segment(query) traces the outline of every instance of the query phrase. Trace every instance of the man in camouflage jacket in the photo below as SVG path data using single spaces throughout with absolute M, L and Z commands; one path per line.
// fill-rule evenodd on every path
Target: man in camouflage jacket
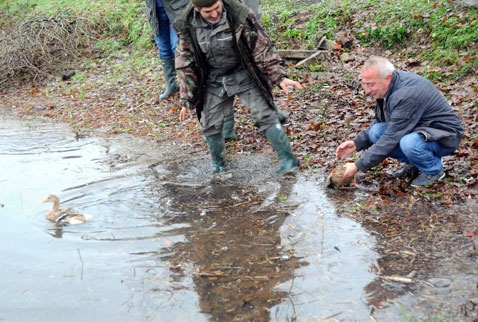
M 279 156 L 281 163 L 277 173 L 281 173 L 297 168 L 299 163 L 291 150 L 289 140 L 279 122 L 272 92 L 273 86 L 278 84 L 287 95 L 289 85 L 301 89 L 301 84 L 287 78 L 283 67 L 283 61 L 254 15 L 252 11 L 237 0 L 192 0 L 175 22 L 174 27 L 180 37 L 176 53 L 176 65 L 182 108 L 180 118 L 185 119 L 187 109 L 196 111 L 211 154 L 214 172 L 224 171 L 225 164 L 224 160 L 225 150 L 224 139 L 221 133 L 225 116 L 229 115 L 233 105 L 234 97 L 237 96 L 250 111 L 256 126 L 263 131 Z

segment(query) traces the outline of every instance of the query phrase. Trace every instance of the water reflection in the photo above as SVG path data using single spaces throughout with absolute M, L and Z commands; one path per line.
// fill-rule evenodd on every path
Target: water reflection
M 213 321 L 223 321 L 241 320 L 248 321 L 269 321 L 269 308 L 280 301 L 287 294 L 273 290 L 274 286 L 287 280 L 293 278 L 293 267 L 300 266 L 295 256 L 284 256 L 278 230 L 289 214 L 290 209 L 277 207 L 280 198 L 287 198 L 295 181 L 295 177 L 287 178 L 271 186 L 269 179 L 263 182 L 244 180 L 245 175 L 239 175 L 235 172 L 217 180 L 207 181 L 202 185 L 193 187 L 177 182 L 167 182 L 161 187 L 172 192 L 165 195 L 173 196 L 171 205 L 172 208 L 181 210 L 189 215 L 180 219 L 178 217 L 172 218 L 175 222 L 179 220 L 195 221 L 187 235 L 188 243 L 176 244 L 172 249 L 172 261 L 178 263 L 189 262 L 194 264 L 193 280 L 200 298 L 200 306 L 202 311 L 211 315 Z
M 328 319 L 342 321 L 365 321 L 370 319 L 369 309 L 365 304 L 363 286 L 373 280 L 376 275 L 370 268 L 376 263 L 377 255 L 374 251 L 375 245 L 374 239 L 367 233 L 360 228 L 358 224 L 348 219 L 337 217 L 335 213 L 335 207 L 326 196 L 324 190 L 315 183 L 307 180 L 303 180 L 294 187 L 292 200 L 300 205 L 287 219 L 281 229 L 282 242 L 286 250 L 293 251 L 295 255 L 309 264 L 295 269 L 294 279 L 278 285 L 275 289 L 287 292 L 290 296 L 272 309 L 271 316 L 273 321 L 290 321 L 296 318 L 300 321 L 324 321 Z
M 6 206 L 0 209 L 0 232 L 5 242 L 0 245 L 0 254 L 5 260 L 1 267 L 0 298 L 0 318 L 10 321 L 27 321 L 35 317 L 37 321 L 203 321 L 210 320 L 285 321 L 290 320 L 307 321 L 331 318 L 359 321 L 369 317 L 363 288 L 376 277 L 370 267 L 375 265 L 374 240 L 357 223 L 334 215 L 334 208 L 315 179 L 304 176 L 279 178 L 272 175 L 275 168 L 270 155 L 256 154 L 252 157 L 232 157 L 233 171 L 212 179 L 209 172 L 210 162 L 207 155 L 181 153 L 177 147 L 170 151 L 143 140 L 127 136 L 110 138 L 77 138 L 65 127 L 49 123 L 2 118 L 0 125 L 0 156 L 2 163 L 0 199 Z M 82 225 L 58 227 L 45 220 L 44 215 L 50 206 L 40 204 L 49 193 L 57 193 L 65 205 L 95 216 L 92 221 Z

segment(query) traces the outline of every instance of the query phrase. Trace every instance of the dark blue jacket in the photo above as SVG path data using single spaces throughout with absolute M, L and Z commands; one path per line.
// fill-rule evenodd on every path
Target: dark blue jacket
M 363 172 L 381 163 L 399 144 L 400 139 L 407 134 L 414 132 L 422 133 L 427 141 L 437 141 L 447 147 L 457 147 L 463 137 L 464 129 L 461 121 L 444 97 L 430 81 L 416 74 L 402 71 L 394 71 L 389 88 L 384 99 L 377 100 L 377 104 L 375 108 L 375 118 L 371 125 L 360 133 L 354 140 L 357 151 L 367 149 L 355 164 Z M 369 131 L 371 126 L 380 122 L 388 122 L 386 131 L 374 145 L 369 139 Z

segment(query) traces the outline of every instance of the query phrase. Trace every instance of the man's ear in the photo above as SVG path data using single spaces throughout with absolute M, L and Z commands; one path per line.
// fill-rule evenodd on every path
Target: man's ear
M 196 7 L 198 6 L 193 5 L 194 9 L 196 12 L 200 12 L 200 8 Z

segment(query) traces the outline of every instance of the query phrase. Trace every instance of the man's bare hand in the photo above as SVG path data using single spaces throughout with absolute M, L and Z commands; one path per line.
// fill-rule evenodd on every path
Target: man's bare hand
M 336 152 L 336 157 L 340 160 L 344 159 L 345 158 L 351 154 L 356 151 L 356 146 L 354 142 L 352 141 L 345 141 L 337 147 Z
M 181 121 L 185 120 L 188 113 L 188 109 L 186 107 L 182 107 L 181 111 L 180 112 L 180 119 Z M 189 115 L 191 112 L 192 111 L 189 111 Z
M 302 88 L 301 84 L 298 82 L 284 77 L 280 83 L 281 90 L 282 89 L 286 95 L 290 92 L 289 91 L 288 87 L 291 86 L 295 87 L 296 89 L 301 90 Z
M 349 178 L 353 178 L 354 176 L 359 170 L 355 164 L 356 163 L 347 163 L 345 166 L 345 171 L 343 175 L 343 177 L 344 179 Z

